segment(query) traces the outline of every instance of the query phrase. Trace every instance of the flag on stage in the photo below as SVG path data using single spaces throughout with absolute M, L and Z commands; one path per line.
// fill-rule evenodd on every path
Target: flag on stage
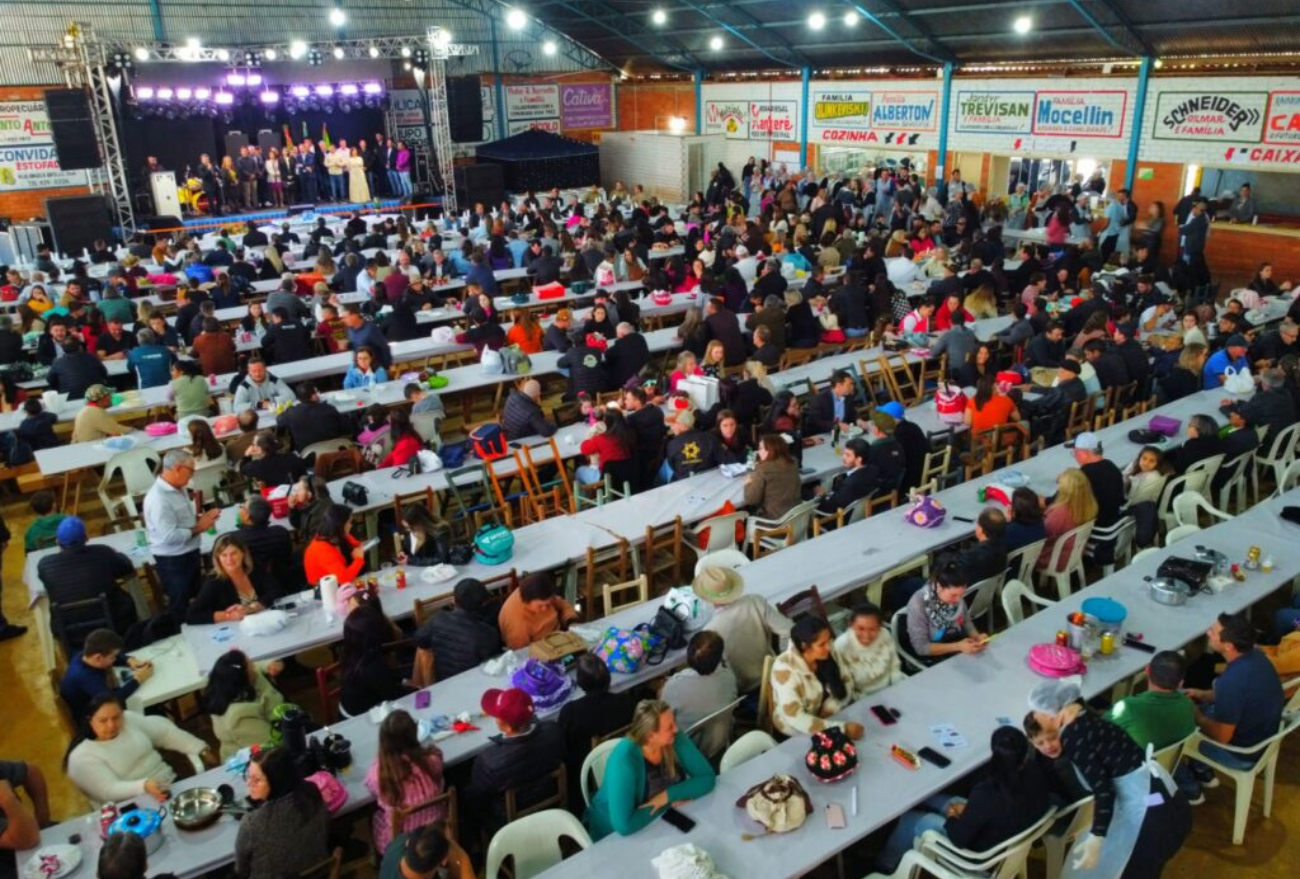
M 294 146 L 289 125 L 286 122 L 283 126 L 283 131 L 286 148 L 293 148 Z
M 334 149 L 329 135 L 328 128 L 326 123 L 322 123 L 322 128 L 321 143 L 325 149 Z

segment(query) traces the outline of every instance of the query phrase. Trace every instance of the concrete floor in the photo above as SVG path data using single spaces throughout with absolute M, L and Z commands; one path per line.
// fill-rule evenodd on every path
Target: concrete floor
M 1300 835 L 1300 739 L 1289 742 L 1283 747 L 1272 816 L 1266 820 L 1261 815 L 1262 785 L 1257 787 L 1244 847 L 1231 845 L 1234 792 L 1227 784 L 1207 792 L 1207 802 L 1194 810 L 1195 822 L 1192 836 L 1164 875 L 1172 879 L 1212 876 L 1216 879 L 1278 879 L 1300 875 L 1300 839 L 1289 835 L 1287 827 L 1295 827 Z M 9 682 L 0 711 L 0 759 L 25 759 L 43 769 L 49 781 L 52 817 L 57 821 L 85 812 L 90 806 L 60 771 L 68 739 L 53 704 L 49 681 L 37 648 L 35 631 L 20 638 L 0 643 L 0 675 Z M 23 561 L 22 535 L 32 518 L 24 500 L 11 497 L 1 508 L 13 538 L 3 557 L 3 611 L 13 623 L 32 625 L 27 606 L 27 592 L 21 581 Z M 1033 875 L 1043 876 L 1041 862 L 1034 861 Z M 858 859 L 849 857 L 850 867 Z

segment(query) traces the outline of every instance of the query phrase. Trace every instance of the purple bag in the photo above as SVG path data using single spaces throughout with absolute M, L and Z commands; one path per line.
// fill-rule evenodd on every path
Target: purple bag
M 1166 437 L 1173 437 L 1178 435 L 1181 425 L 1181 421 L 1164 415 L 1157 415 L 1152 417 L 1149 423 L 1149 429 Z
M 572 682 L 560 666 L 543 662 L 530 657 L 525 664 L 513 673 L 511 681 L 515 687 L 527 693 L 532 698 L 536 711 L 540 715 L 556 711 L 565 704 L 572 690 Z
M 904 517 L 907 522 L 916 526 L 926 528 L 936 527 L 942 523 L 946 517 L 946 510 L 940 502 L 927 494 L 917 497 L 914 503 L 906 512 Z

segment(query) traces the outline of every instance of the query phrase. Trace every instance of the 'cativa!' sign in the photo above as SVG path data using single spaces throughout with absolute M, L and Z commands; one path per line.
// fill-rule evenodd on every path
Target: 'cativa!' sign
M 1157 139 L 1237 142 L 1257 142 L 1261 139 L 1268 100 L 1268 92 L 1243 92 L 1195 93 L 1170 91 L 1159 94 L 1152 136 Z

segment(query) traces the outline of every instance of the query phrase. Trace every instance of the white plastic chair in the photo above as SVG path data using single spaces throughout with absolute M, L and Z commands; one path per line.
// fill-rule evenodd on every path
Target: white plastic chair
M 228 469 L 224 457 L 220 459 L 202 461 L 194 472 L 189 483 L 188 488 L 194 491 L 201 492 L 205 499 L 215 499 L 219 491 L 224 485 Z
M 1108 528 L 1094 528 L 1090 536 L 1086 556 L 1091 559 L 1099 545 L 1111 544 L 1112 548 L 1112 561 L 1101 565 L 1103 576 L 1111 576 L 1117 567 L 1123 567 L 1127 565 L 1132 554 L 1132 547 L 1136 529 L 1136 519 L 1131 516 L 1125 516 Z
M 1271 813 L 1277 766 L 1282 740 L 1300 727 L 1300 690 L 1286 704 L 1278 733 L 1249 749 L 1215 743 L 1198 731 L 1191 736 L 1183 748 L 1182 757 L 1199 762 L 1224 775 L 1233 782 L 1236 788 L 1236 799 L 1233 829 L 1233 845 L 1242 845 L 1252 802 L 1255 780 L 1262 772 L 1264 779 L 1263 815 L 1267 818 Z M 1200 751 L 1202 742 L 1209 742 L 1228 752 L 1245 755 L 1262 753 L 1252 768 L 1239 770 L 1226 767 Z M 1295 678 L 1283 683 L 1284 691 L 1300 686 L 1300 678 Z
M 789 547 L 805 539 L 808 535 L 818 498 L 800 503 L 793 507 L 781 518 L 774 520 L 751 515 L 747 521 L 746 548 L 754 558 Z M 768 534 L 775 531 L 784 533 Z
M 1248 480 L 1254 457 L 1254 451 L 1241 454 L 1231 460 L 1227 461 L 1220 467 L 1219 475 L 1224 477 L 1215 499 L 1220 510 L 1236 509 L 1238 513 L 1244 513 L 1248 507 Z M 1235 506 L 1232 504 L 1235 496 Z
M 965 598 L 971 620 L 985 619 L 985 626 L 983 631 L 990 631 L 993 620 L 993 611 L 1005 579 L 1004 572 L 971 585 L 967 591 Z
M 1285 470 L 1297 456 L 1297 447 L 1300 443 L 1300 422 L 1289 426 L 1276 434 L 1268 450 L 1256 449 L 1252 471 L 1254 488 L 1254 496 L 1257 502 L 1262 498 L 1261 491 L 1262 474 L 1267 470 L 1272 470 L 1275 481 L 1280 484 Z
M 103 476 L 97 489 L 98 496 L 111 519 L 118 519 L 120 514 L 133 519 L 138 517 L 136 498 L 145 495 L 155 482 L 157 473 L 161 468 L 161 458 L 154 449 L 137 447 L 116 454 L 106 462 Z M 118 497 L 109 493 L 110 484 L 120 475 L 124 486 L 124 493 Z
M 893 875 L 894 879 L 909 879 L 924 872 L 939 879 L 1017 879 L 1027 874 L 1027 859 L 1033 844 L 1049 830 L 1055 817 L 1055 810 L 1050 808 L 1040 821 L 1016 836 L 983 852 L 972 852 L 956 847 L 945 835 L 933 830 L 926 831 L 915 843 L 915 848 L 906 853 Z
M 1199 513 L 1204 512 L 1214 519 L 1225 521 L 1232 519 L 1233 515 L 1211 505 L 1204 495 L 1195 491 L 1184 491 L 1172 500 L 1172 510 L 1176 526 L 1195 525 L 1200 525 Z
M 1175 527 L 1179 524 L 1174 520 L 1172 502 L 1177 495 L 1185 491 L 1203 492 L 1208 483 L 1208 479 L 1204 471 L 1198 472 L 1189 472 L 1177 477 L 1167 480 L 1161 494 L 1158 504 L 1158 516 L 1161 527 L 1166 531 Z
M 696 577 L 704 570 L 711 567 L 723 567 L 733 569 L 739 568 L 751 561 L 745 553 L 735 548 L 708 553 L 700 557 L 695 566 L 694 573 Z
M 338 437 L 333 439 L 323 440 L 311 444 L 303 448 L 300 453 L 300 457 L 306 458 L 323 453 L 342 451 L 352 448 L 359 448 L 358 444 L 349 437 Z
M 1035 570 L 1039 580 L 1053 583 L 1059 600 L 1063 600 L 1072 593 L 1075 575 L 1079 578 L 1081 586 L 1086 586 L 1083 565 L 1083 557 L 1094 523 L 1088 521 L 1061 535 L 1054 544 L 1046 566 Z
M 1037 562 L 1046 543 L 1044 539 L 1026 545 L 1008 554 L 1008 571 L 1012 577 L 1024 583 L 1032 583 Z
M 728 731 L 727 738 L 730 739 L 732 716 L 736 708 L 746 699 L 742 696 L 708 714 L 698 720 L 685 730 L 686 734 L 694 739 L 694 734 L 705 728 L 710 724 L 721 719 L 725 716 L 728 721 Z M 712 758 L 711 753 L 704 756 Z
M 1131 564 L 1153 555 L 1159 554 L 1162 550 L 1158 547 L 1147 547 L 1135 553 L 1130 563 Z
M 1046 879 L 1059 879 L 1065 865 L 1066 854 L 1070 846 L 1079 835 L 1090 829 L 1093 822 L 1095 806 L 1094 798 L 1090 795 L 1057 812 L 1053 824 L 1072 814 L 1071 822 L 1058 832 L 1050 830 L 1042 836 L 1040 841 L 1043 845 Z
M 1212 483 L 1224 462 L 1225 454 L 1219 454 L 1201 460 L 1188 467 L 1184 475 L 1195 473 L 1205 473 L 1207 486 Z
M 727 748 L 720 761 L 720 771 L 724 773 L 735 767 L 776 747 L 777 743 L 772 736 L 761 730 L 754 730 L 747 733 Z
M 1176 526 L 1166 534 L 1165 547 L 1171 546 L 1179 541 L 1196 534 L 1202 530 L 1199 525 L 1192 524 Z
M 1023 607 L 1023 602 L 1027 601 L 1035 607 L 1049 607 L 1057 603 L 1049 599 L 1036 595 L 1022 580 L 1014 579 L 1003 584 L 1001 595 L 1001 605 L 1010 625 L 1014 625 L 1023 621 L 1026 616 Z
M 707 554 L 729 549 L 734 550 L 739 549 L 735 537 L 735 524 L 748 520 L 748 513 L 741 511 L 712 517 L 701 522 L 689 532 L 694 539 L 688 542 L 693 546 L 699 546 L 699 538 L 704 531 L 708 531 L 707 543 L 700 552 Z
M 1191 733 L 1183 739 L 1153 753 L 1153 758 L 1168 772 L 1172 774 L 1175 770 L 1187 744 L 1197 733 Z
M 1300 485 L 1300 460 L 1289 463 L 1286 468 L 1281 478 L 1272 497 L 1278 497 Z
M 569 837 L 585 849 L 592 845 L 592 840 L 580 821 L 570 813 L 561 809 L 550 809 L 514 820 L 496 833 L 489 844 L 486 862 L 485 879 L 498 879 L 503 862 L 509 857 L 513 862 L 512 879 L 529 879 L 560 863 L 564 857 L 559 845 L 560 838 Z
M 603 781 L 607 763 L 612 752 L 622 739 L 615 737 L 602 742 L 590 751 L 584 760 L 581 768 L 580 781 L 581 790 L 585 803 L 589 806 L 596 792 Z
M 431 443 L 435 450 L 440 450 L 442 443 L 439 427 L 445 415 L 435 411 L 429 412 L 413 413 L 410 417 L 412 427 L 426 443 Z

